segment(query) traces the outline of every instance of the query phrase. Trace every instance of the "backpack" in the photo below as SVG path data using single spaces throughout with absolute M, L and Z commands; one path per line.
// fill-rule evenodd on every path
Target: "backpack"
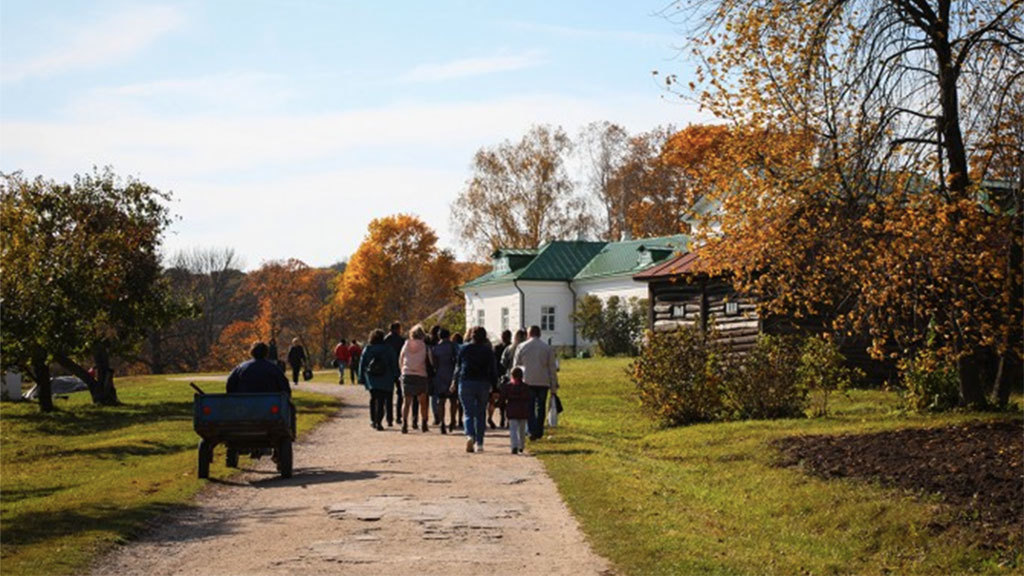
M 386 364 L 384 360 L 378 356 L 373 356 L 367 364 L 367 373 L 372 376 L 381 376 L 385 374 L 387 370 Z

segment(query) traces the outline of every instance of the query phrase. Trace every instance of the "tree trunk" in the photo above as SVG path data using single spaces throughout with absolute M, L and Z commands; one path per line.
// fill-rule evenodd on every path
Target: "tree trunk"
M 38 398 L 41 411 L 45 413 L 52 412 L 54 408 L 51 382 L 48 359 L 45 351 L 37 350 L 32 355 L 32 374 L 37 386 Z
M 984 364 L 984 355 L 978 352 L 973 352 L 959 359 L 958 365 L 961 405 L 972 408 L 978 408 L 986 405 L 985 387 L 982 376 L 982 371 Z
M 165 368 L 162 353 L 162 333 L 158 330 L 154 330 L 149 334 L 150 348 L 150 369 L 152 374 L 164 374 Z
M 106 405 L 115 405 L 119 404 L 116 389 L 114 386 L 114 377 L 113 370 L 110 365 L 110 357 L 106 346 L 102 343 L 94 346 L 93 353 L 94 363 L 96 371 L 96 378 L 98 382 L 97 390 L 98 394 L 93 394 L 93 399 L 94 403 Z

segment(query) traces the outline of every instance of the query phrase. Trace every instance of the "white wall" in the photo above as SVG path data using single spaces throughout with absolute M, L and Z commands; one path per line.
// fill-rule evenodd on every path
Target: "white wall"
M 566 282 L 521 281 L 517 283 L 525 295 L 525 328 L 535 324 L 541 326 L 541 307 L 546 306 L 555 306 L 555 330 L 542 332 L 542 338 L 556 346 L 573 346 L 573 325 L 570 316 L 574 309 L 573 295 Z M 468 288 L 465 294 L 467 326 L 477 325 L 477 312 L 484 309 L 484 325 L 492 341 L 497 341 L 501 331 L 501 308 L 509 308 L 509 327 L 513 332 L 520 327 L 519 292 L 512 283 Z M 646 284 L 634 281 L 627 276 L 572 284 L 578 300 L 591 293 L 603 299 L 616 295 L 625 300 L 633 297 L 644 298 L 648 296 Z M 577 335 L 577 347 L 587 347 L 592 344 Z
M 584 280 L 573 284 L 579 299 L 591 294 L 605 300 L 616 294 L 622 300 L 626 302 L 633 297 L 643 299 L 648 297 L 647 283 L 635 281 L 628 275 L 594 280 Z
M 520 316 L 520 294 L 513 284 L 509 283 L 468 289 L 465 294 L 466 302 L 466 317 L 467 327 L 477 325 L 478 311 L 484 310 L 484 326 L 491 340 L 496 342 L 500 339 L 501 327 L 501 308 L 508 308 L 509 318 L 509 329 L 514 332 L 519 326 Z
M 542 337 L 546 342 L 550 338 L 551 344 L 555 346 L 571 346 L 573 342 L 573 326 L 569 316 L 573 310 L 573 297 L 566 282 L 520 281 L 519 286 L 525 291 L 525 325 L 528 327 L 535 324 L 541 327 L 541 309 L 545 306 L 555 306 L 555 331 L 542 331 Z

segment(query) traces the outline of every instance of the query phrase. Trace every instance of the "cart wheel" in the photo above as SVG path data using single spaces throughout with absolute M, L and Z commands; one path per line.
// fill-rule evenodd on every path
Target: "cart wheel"
M 209 477 L 210 462 L 212 461 L 212 449 L 205 439 L 199 441 L 198 452 L 198 478 L 205 479 Z
M 278 449 L 278 455 L 277 468 L 282 477 L 289 478 L 292 476 L 293 466 L 293 456 L 292 443 L 291 439 L 286 438 L 280 442 Z
M 226 453 L 226 466 L 230 468 L 238 468 L 239 455 L 237 450 L 229 447 Z

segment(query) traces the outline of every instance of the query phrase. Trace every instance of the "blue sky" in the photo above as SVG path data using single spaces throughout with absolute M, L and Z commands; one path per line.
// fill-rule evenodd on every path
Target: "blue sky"
M 441 246 L 466 256 L 452 234 L 448 208 L 468 179 L 475 150 L 519 137 L 534 123 L 560 124 L 573 135 L 589 121 L 610 120 L 637 132 L 670 123 L 680 126 L 708 119 L 664 92 L 651 70 L 686 74 L 687 65 L 678 59 L 679 30 L 654 14 L 665 1 L 639 2 L 396 2 L 348 2 L 321 0 L 266 0 L 163 3 L 3 1 L 0 5 L 0 169 L 64 180 L 103 164 L 174 194 L 173 212 L 180 218 L 164 241 L 167 254 L 190 247 L 233 247 L 252 269 L 266 260 L 293 257 L 322 266 L 348 257 L 359 246 L 370 219 L 399 212 L 417 214 L 438 232 Z

